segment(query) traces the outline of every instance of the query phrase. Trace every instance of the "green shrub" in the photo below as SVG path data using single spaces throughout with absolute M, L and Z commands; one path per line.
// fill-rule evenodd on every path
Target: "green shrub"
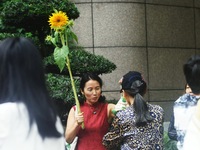
M 88 72 L 93 72 L 99 74 L 103 74 L 110 73 L 114 70 L 116 69 L 116 65 L 105 58 L 103 56 L 91 54 L 91 53 L 84 50 L 82 46 L 81 48 L 80 46 L 78 47 L 74 47 L 69 53 L 69 57 L 71 65 L 71 68 L 74 76 L 79 76 L 83 73 Z M 48 72 L 60 73 L 59 68 L 55 65 L 52 54 L 51 56 L 45 58 L 44 60 L 47 71 Z M 68 75 L 68 71 L 66 67 L 65 67 L 62 73 Z
M 74 98 L 73 91 L 71 87 L 71 82 L 69 77 L 65 75 L 61 75 L 49 73 L 49 74 L 45 75 L 47 76 L 47 84 L 51 97 L 53 97 L 53 99 L 63 100 L 67 103 L 71 105 L 75 104 L 74 102 Z M 74 80 L 76 87 L 77 93 L 79 90 L 78 86 L 79 84 L 79 79 L 75 78 Z
M 40 47 L 41 51 L 41 53 L 45 58 L 45 56 L 50 54 L 44 41 L 46 36 L 50 31 L 50 29 L 48 21 L 49 15 L 54 12 L 54 9 L 57 9 L 67 13 L 68 18 L 74 20 L 78 18 L 80 13 L 77 8 L 76 5 L 68 0 L 50 0 L 52 1 L 46 0 L 2 0 L 0 4 L 0 34 L 4 34 L 0 36 L 0 40 L 2 39 L 3 35 L 7 34 L 14 35 L 19 35 L 23 36 L 24 35 L 28 32 L 32 32 L 32 37 L 37 38 L 36 44 Z
M 80 14 L 75 4 L 67 0 L 16 0 L 1 0 L 0 7 L 0 40 L 9 37 L 26 37 L 32 39 L 38 47 L 44 60 L 44 65 L 46 73 L 46 78 L 49 91 L 52 98 L 60 104 L 63 105 L 68 104 L 66 105 L 70 106 L 74 104 L 74 96 L 72 90 L 67 68 L 65 68 L 63 72 L 60 72 L 57 66 L 55 65 L 52 54 L 54 49 L 54 47 L 45 41 L 46 36 L 50 34 L 50 27 L 48 22 L 50 14 L 54 13 L 54 9 L 65 12 L 69 18 L 74 20 L 78 18 Z M 103 57 L 104 56 L 97 56 L 86 51 L 85 51 L 83 47 L 76 45 L 69 37 L 68 41 L 70 49 L 69 56 L 73 76 L 74 76 L 76 87 L 78 86 L 79 81 L 79 77 L 82 73 L 87 72 L 94 72 L 98 74 L 110 73 L 116 69 L 116 65 Z M 69 111 L 68 107 L 65 111 Z M 79 89 L 76 90 L 79 91 Z
M 176 145 L 177 143 L 177 141 L 173 140 L 171 140 L 168 136 L 167 132 L 164 132 L 164 150 L 178 150 Z

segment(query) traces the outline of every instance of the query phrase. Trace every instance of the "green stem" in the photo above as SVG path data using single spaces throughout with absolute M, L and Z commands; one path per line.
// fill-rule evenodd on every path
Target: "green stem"
M 71 81 L 72 87 L 74 94 L 76 105 L 76 106 L 78 113 L 82 112 L 80 110 L 80 105 L 77 95 L 75 86 L 73 77 L 71 72 L 70 61 L 68 57 L 69 56 L 66 57 L 67 61 L 66 64 L 68 68 L 69 73 Z M 84 123 L 82 123 L 82 129 L 84 129 Z
M 60 35 L 61 41 L 63 46 L 65 46 L 65 40 L 63 35 L 60 31 Z M 67 39 L 66 38 L 66 40 L 67 40 Z M 66 44 L 67 46 L 67 43 Z
M 71 70 L 69 57 L 67 55 L 66 60 L 67 60 L 66 65 L 68 69 L 71 81 L 71 83 L 75 99 L 76 106 L 78 113 L 81 113 L 79 100 L 78 99 L 76 90 L 75 86 L 74 81 Z M 63 41 L 66 41 L 66 46 L 67 44 L 67 36 L 65 40 L 63 34 L 60 34 L 62 45 L 65 45 L 65 42 Z M 82 129 L 84 129 L 84 123 L 82 123 Z

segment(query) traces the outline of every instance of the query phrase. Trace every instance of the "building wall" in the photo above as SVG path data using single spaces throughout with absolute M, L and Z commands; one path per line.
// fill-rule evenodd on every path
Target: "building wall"
M 120 88 L 118 81 L 122 76 L 130 70 L 141 71 L 148 84 L 148 91 L 145 97 L 150 103 L 157 104 L 163 107 L 165 111 L 165 121 L 169 121 L 172 110 L 173 103 L 184 91 L 185 81 L 182 68 L 184 64 L 191 55 L 200 53 L 200 0 L 73 0 L 80 11 L 80 17 L 75 22 L 74 30 L 79 39 L 79 44 L 92 53 L 96 55 L 102 55 L 117 65 L 117 69 L 109 74 L 105 74 L 101 76 L 104 82 L 103 93 L 107 98 L 108 100 L 119 99 L 120 94 L 119 93 Z

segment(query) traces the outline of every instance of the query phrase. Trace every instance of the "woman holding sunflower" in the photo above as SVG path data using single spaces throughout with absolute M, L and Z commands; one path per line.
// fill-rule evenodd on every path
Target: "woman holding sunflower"
M 100 77 L 98 75 L 90 73 L 87 73 L 82 76 L 80 84 L 80 88 L 81 92 L 84 97 L 83 99 L 79 99 L 81 106 L 80 105 L 81 113 L 76 113 L 76 108 L 75 106 L 71 108 L 68 118 L 65 136 L 67 143 L 72 143 L 75 137 L 78 136 L 77 149 L 78 150 L 105 150 L 105 148 L 102 144 L 102 139 L 103 137 L 107 132 L 113 116 L 112 111 L 114 109 L 115 105 L 113 104 L 109 104 L 105 102 L 105 97 L 101 95 L 102 91 L 102 81 Z M 84 122 L 85 127 L 83 130 L 81 127 L 82 122 Z
M 55 11 L 49 19 L 50 25 L 54 32 L 53 36 L 48 36 L 48 40 L 50 40 L 55 46 L 54 54 L 54 58 L 57 64 L 61 71 L 64 67 L 66 65 L 68 69 L 70 77 L 76 103 L 76 106 L 72 107 L 69 113 L 65 135 L 66 141 L 68 143 L 72 143 L 76 136 L 78 136 L 77 150 L 105 150 L 105 148 L 102 144 L 102 139 L 104 135 L 107 132 L 113 116 L 112 110 L 115 109 L 115 105 L 111 104 L 105 103 L 105 97 L 101 95 L 102 93 L 102 82 L 101 78 L 97 75 L 92 73 L 86 73 L 82 76 L 80 84 L 80 88 L 81 92 L 84 96 L 84 99 L 78 99 L 75 88 L 70 66 L 68 55 L 69 51 L 68 42 L 68 35 L 72 38 L 77 41 L 76 35 L 72 32 L 71 28 L 73 25 L 73 21 L 69 20 L 67 16 L 64 12 L 60 11 Z M 61 45 L 57 43 L 61 43 Z

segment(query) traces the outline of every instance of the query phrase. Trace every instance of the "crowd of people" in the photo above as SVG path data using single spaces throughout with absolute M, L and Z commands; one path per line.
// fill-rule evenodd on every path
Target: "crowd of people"
M 80 83 L 80 91 L 81 95 L 79 99 L 81 112 L 79 114 L 75 104 L 71 109 L 69 113 L 66 128 L 64 129 L 46 88 L 44 72 L 42 60 L 38 49 L 30 39 L 19 37 L 7 38 L 0 42 L 0 123 L 0 150 L 11 150 L 15 149 L 26 150 L 66 150 L 66 143 L 71 144 L 77 138 L 75 150 L 115 150 L 119 149 L 124 150 L 137 150 L 141 149 L 150 150 L 163 150 L 163 136 L 164 130 L 163 126 L 164 118 L 164 111 L 162 107 L 148 103 L 144 97 L 147 91 L 147 83 L 140 72 L 136 71 L 130 71 L 124 74 L 119 81 L 121 87 L 120 91 L 122 97 L 117 104 L 108 103 L 102 93 L 103 81 L 96 73 L 84 73 L 81 78 Z M 174 102 L 173 111 L 168 130 L 168 136 L 172 139 L 177 141 L 177 146 L 178 150 L 195 150 L 199 148 L 200 126 L 200 102 L 198 102 L 200 95 L 200 56 L 194 55 L 183 65 L 183 70 L 186 80 L 185 93 Z M 81 127 L 84 122 L 84 128 Z

